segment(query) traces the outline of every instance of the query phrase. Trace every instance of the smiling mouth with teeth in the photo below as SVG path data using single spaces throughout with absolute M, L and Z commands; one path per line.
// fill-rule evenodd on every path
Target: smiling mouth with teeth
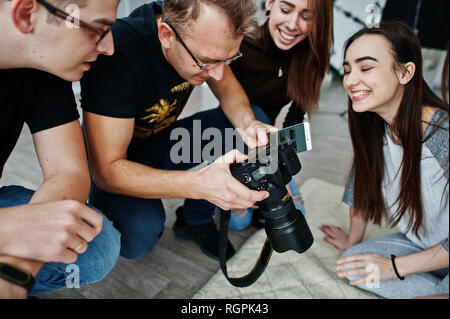
M 297 36 L 298 35 L 292 36 L 287 34 L 281 30 L 279 30 L 281 37 L 285 40 L 290 41 L 294 40 Z
M 352 93 L 352 97 L 355 98 L 359 99 L 367 97 L 369 94 L 370 96 L 370 91 L 360 91 L 358 92 Z

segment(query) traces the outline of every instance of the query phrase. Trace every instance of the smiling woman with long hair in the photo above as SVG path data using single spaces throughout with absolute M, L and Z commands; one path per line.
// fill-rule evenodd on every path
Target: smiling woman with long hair
M 257 28 L 253 36 L 245 36 L 241 48 L 244 57 L 229 66 L 247 94 L 251 104 L 260 107 L 268 117 L 268 122 L 273 125 L 284 106 L 292 102 L 284 122 L 283 126 L 287 127 L 303 122 L 305 113 L 310 115 L 318 106 L 322 83 L 329 68 L 333 42 L 333 0 L 267 0 L 266 5 L 266 22 Z M 289 189 L 298 209 L 304 212 L 303 200 L 294 179 L 289 185 Z M 235 214 L 232 214 L 230 228 L 239 229 L 245 228 L 247 224 L 239 221 Z M 259 214 L 255 213 L 254 221 L 263 220 L 255 217 Z M 263 226 L 258 221 L 255 225 Z
M 326 225 L 321 228 L 326 235 L 327 242 L 345 251 L 337 266 L 340 276 L 349 278 L 352 283 L 387 298 L 405 298 L 429 295 L 448 294 L 448 240 L 449 228 L 448 155 L 449 139 L 448 106 L 431 90 L 423 79 L 421 47 L 418 39 L 409 27 L 399 22 L 392 22 L 373 29 L 366 28 L 351 37 L 346 44 L 344 65 L 345 71 L 344 86 L 349 96 L 349 124 L 354 152 L 353 168 L 344 199 L 351 208 L 351 223 L 348 235 L 342 228 Z M 396 234 L 361 243 L 368 220 L 380 225 L 383 217 L 398 230 Z M 377 285 L 364 285 L 375 277 L 367 273 L 368 266 L 376 266 Z

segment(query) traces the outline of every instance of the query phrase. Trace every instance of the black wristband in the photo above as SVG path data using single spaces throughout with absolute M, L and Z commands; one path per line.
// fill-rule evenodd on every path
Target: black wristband
M 0 263 L 0 278 L 1 278 L 9 282 L 22 287 L 26 289 L 28 293 L 30 292 L 33 287 L 35 282 L 34 277 L 30 273 L 9 264 Z
M 398 278 L 398 279 L 403 281 L 406 278 L 401 276 L 400 275 L 398 271 L 396 266 L 395 261 L 396 256 L 395 255 L 391 255 L 391 259 L 392 263 L 395 273 Z

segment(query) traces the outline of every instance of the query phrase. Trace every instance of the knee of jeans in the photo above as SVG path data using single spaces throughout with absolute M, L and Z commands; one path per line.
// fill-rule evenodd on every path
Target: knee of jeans
M 351 247 L 344 251 L 344 252 L 341 257 L 346 257 L 363 253 L 365 253 L 367 252 L 362 250 L 361 244 L 358 244 Z
M 252 104 L 252 109 L 255 115 L 255 118 L 259 121 L 266 124 L 271 124 L 271 122 L 269 118 L 265 113 L 259 106 L 253 105 Z
M 87 266 L 88 276 L 83 277 L 86 282 L 82 283 L 94 283 L 103 280 L 114 268 L 120 255 L 121 245 L 121 235 L 119 231 L 115 229 L 110 221 L 105 219 L 103 225 L 102 232 L 97 236 L 98 238 L 88 244 L 89 249 L 95 249 L 97 256 L 94 258 L 90 258 L 89 265 Z
M 347 257 L 353 255 L 358 254 L 357 250 L 353 247 L 355 247 L 358 245 L 354 246 L 353 246 L 346 250 L 344 252 L 341 256 L 341 258 Z M 362 278 L 362 276 L 346 276 L 345 278 L 350 281 L 352 281 L 357 280 Z
M 164 224 L 154 225 L 149 229 L 145 232 L 138 232 L 131 234 L 125 238 L 126 237 L 122 238 L 122 243 L 121 256 L 127 259 L 131 259 L 132 260 L 142 258 L 150 254 L 153 250 L 156 244 L 160 239 L 164 232 Z
M 21 186 L 12 185 L 14 186 L 8 186 L 0 187 L 0 208 L 10 207 L 28 204 L 34 193 L 34 191 L 25 188 Z
M 350 256 L 359 254 L 366 253 L 366 251 L 363 251 L 361 244 L 357 244 L 359 245 L 355 245 L 344 251 L 344 252 L 341 257 L 342 258 Z M 347 276 L 346 278 L 350 281 L 361 279 L 364 276 Z M 360 288 L 362 288 L 361 285 Z

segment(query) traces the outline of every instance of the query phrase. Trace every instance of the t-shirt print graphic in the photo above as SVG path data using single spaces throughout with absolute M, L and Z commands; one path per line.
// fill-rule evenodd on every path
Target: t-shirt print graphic
M 156 134 L 173 124 L 181 113 L 183 107 L 179 107 L 179 99 L 174 97 L 172 102 L 166 99 L 159 99 L 159 101 L 151 107 L 144 110 L 145 115 L 139 119 L 135 125 L 134 134 L 135 138 L 145 139 L 152 135 Z M 191 85 L 188 81 L 176 86 L 170 90 L 171 95 L 175 95 L 189 91 Z

